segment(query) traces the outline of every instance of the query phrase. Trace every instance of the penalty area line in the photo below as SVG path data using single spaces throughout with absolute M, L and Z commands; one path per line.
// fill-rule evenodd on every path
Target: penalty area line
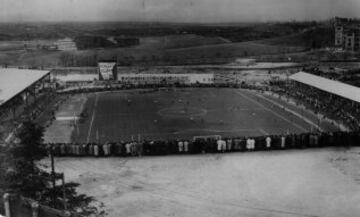
M 289 123 L 299 129 L 305 132 L 307 132 L 307 130 L 303 127 L 291 121 L 280 114 L 270 109 L 259 102 L 243 94 L 238 91 L 236 93 L 248 100 L 259 106 L 268 111 L 272 113 L 276 116 Z
M 266 136 L 270 135 L 268 132 L 261 128 L 258 129 L 259 131 L 260 132 L 264 135 Z
M 87 138 L 87 143 L 89 143 L 92 130 L 93 124 L 95 117 L 96 110 L 98 102 L 98 94 L 96 94 L 96 98 L 95 99 L 93 111 L 92 116 L 90 123 L 90 124 L 88 131 Z

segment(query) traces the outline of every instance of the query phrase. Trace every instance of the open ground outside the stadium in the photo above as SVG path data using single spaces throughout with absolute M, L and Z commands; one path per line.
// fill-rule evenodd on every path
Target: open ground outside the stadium
M 246 216 L 293 217 L 356 217 L 360 211 L 360 174 L 358 169 L 360 165 L 360 148 L 326 148 L 318 149 L 241 153 L 193 155 L 155 157 L 129 158 L 110 157 L 106 158 L 56 158 L 56 167 L 59 172 L 64 172 L 67 180 L 80 183 L 79 192 L 88 194 L 104 204 L 109 217 L 128 216 L 169 216 L 190 217 L 194 216 L 205 217 L 227 216 L 231 217 Z M 44 165 L 49 165 L 50 161 L 42 161 Z

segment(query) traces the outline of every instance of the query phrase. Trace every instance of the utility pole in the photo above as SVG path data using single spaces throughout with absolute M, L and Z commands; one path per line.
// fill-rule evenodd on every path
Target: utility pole
M 65 182 L 65 176 L 63 172 L 61 175 L 62 183 L 63 199 L 63 207 L 66 212 L 67 209 L 66 197 Z
M 55 170 L 54 155 L 53 153 L 54 147 L 51 147 L 50 150 L 51 168 L 51 178 L 53 190 L 52 195 L 52 201 L 54 208 L 56 205 L 56 201 L 55 203 L 56 198 L 55 189 L 56 185 L 56 181 L 57 179 L 61 179 L 62 183 L 62 191 L 63 207 L 65 211 L 67 210 L 66 195 L 65 181 L 65 177 L 64 173 L 59 174 L 59 176 L 56 175 Z
M 63 208 L 66 212 L 67 208 L 66 196 L 65 179 L 65 175 L 64 173 L 60 173 L 57 175 L 55 171 L 54 156 L 53 152 L 54 148 L 55 147 L 51 147 L 50 151 L 51 165 L 51 178 L 53 189 L 52 198 L 54 207 L 56 205 L 55 203 L 56 197 L 55 190 L 56 184 L 56 180 L 61 179 L 62 183 L 62 192 Z
M 52 201 L 54 208 L 56 204 L 55 200 L 56 198 L 55 192 L 56 182 L 55 171 L 54 158 L 53 151 L 54 147 L 51 147 L 50 150 L 51 167 L 51 178 L 53 191 L 52 194 Z

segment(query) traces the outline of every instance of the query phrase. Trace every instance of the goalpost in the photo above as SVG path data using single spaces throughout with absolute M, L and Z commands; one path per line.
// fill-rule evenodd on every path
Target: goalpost
M 194 142 L 196 140 L 206 140 L 210 139 L 215 140 L 221 140 L 222 137 L 219 135 L 208 135 L 206 136 L 194 136 L 193 138 Z

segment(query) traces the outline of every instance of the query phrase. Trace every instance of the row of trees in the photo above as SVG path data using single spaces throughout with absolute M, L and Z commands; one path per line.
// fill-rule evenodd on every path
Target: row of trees
M 217 52 L 213 55 L 206 55 L 192 56 L 190 55 L 186 56 L 168 55 L 160 54 L 156 55 L 152 54 L 136 55 L 120 55 L 122 54 L 104 55 L 100 56 L 95 52 L 90 52 L 87 54 L 76 54 L 69 52 L 63 52 L 59 57 L 59 65 L 65 67 L 76 67 L 97 66 L 99 60 L 104 59 L 117 61 L 118 65 L 122 66 L 155 65 L 170 65 L 193 64 L 201 64 L 224 63 L 228 62 L 233 59 L 234 59 L 234 55 L 231 53 L 227 53 Z M 242 55 L 237 56 L 244 56 L 244 57 L 249 55 L 249 51 L 244 51 Z

